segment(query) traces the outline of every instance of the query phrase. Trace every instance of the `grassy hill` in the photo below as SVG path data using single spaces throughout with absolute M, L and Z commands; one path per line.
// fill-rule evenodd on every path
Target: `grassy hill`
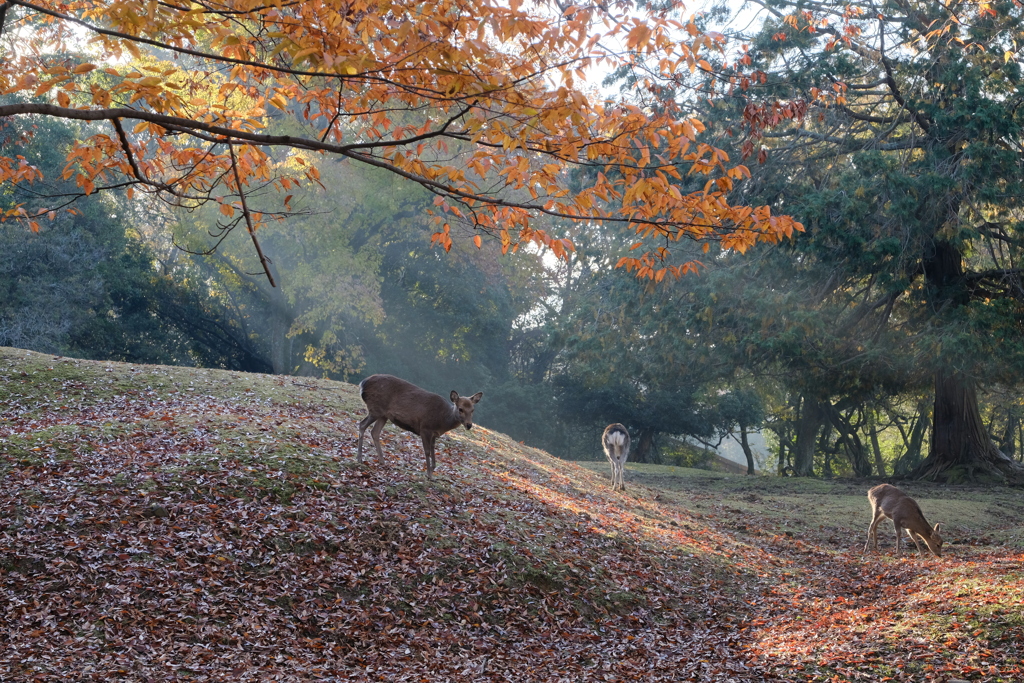
M 865 482 L 757 478 L 668 467 L 628 465 L 626 493 L 610 492 L 606 463 L 565 463 L 481 427 L 447 435 L 439 443 L 435 481 L 425 482 L 419 439 L 390 427 L 385 432 L 385 460 L 355 464 L 356 422 L 363 413 L 355 386 L 323 380 L 86 361 L 0 348 L 0 642 L 0 680 L 665 681 L 1023 680 L 1024 498 L 1019 490 L 906 484 L 931 520 L 947 523 L 949 543 L 943 558 L 893 558 L 891 527 L 883 527 L 881 554 L 860 555 L 869 518 Z

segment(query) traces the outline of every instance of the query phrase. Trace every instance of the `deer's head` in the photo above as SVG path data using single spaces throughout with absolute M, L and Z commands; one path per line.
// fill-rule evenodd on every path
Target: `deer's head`
M 473 416 L 475 409 L 475 405 L 479 402 L 482 397 L 483 393 L 479 392 L 467 398 L 461 397 L 456 391 L 451 390 L 450 398 L 458 413 L 460 422 L 468 430 L 472 429 L 473 423 Z

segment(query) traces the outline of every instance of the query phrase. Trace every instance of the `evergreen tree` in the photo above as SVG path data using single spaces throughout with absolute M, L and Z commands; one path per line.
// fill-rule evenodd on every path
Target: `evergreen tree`
M 750 50 L 704 85 L 730 89 L 731 96 L 703 109 L 713 123 L 708 136 L 735 136 L 734 150 L 756 166 L 743 191 L 801 219 L 808 231 L 777 252 L 788 255 L 793 276 L 782 275 L 775 285 L 794 292 L 792 276 L 806 277 L 805 299 L 788 308 L 790 319 L 773 330 L 780 343 L 802 344 L 802 351 L 788 355 L 810 384 L 801 393 L 800 411 L 805 420 L 804 455 L 810 451 L 821 424 L 840 422 L 826 398 L 843 386 L 876 396 L 919 386 L 926 374 L 934 394 L 929 454 L 913 475 L 952 481 L 985 474 L 1022 482 L 1024 468 L 1000 451 L 983 424 L 977 387 L 1024 379 L 1024 289 L 1022 285 L 1024 172 L 1019 162 L 1022 140 L 1024 83 L 1015 47 L 1023 10 L 1009 1 L 959 7 L 954 17 L 945 6 L 919 2 L 886 2 L 866 13 L 833 2 L 781 2 L 768 5 L 757 33 L 744 37 Z M 693 104 L 679 79 L 658 94 Z M 806 456 L 797 465 L 809 473 Z

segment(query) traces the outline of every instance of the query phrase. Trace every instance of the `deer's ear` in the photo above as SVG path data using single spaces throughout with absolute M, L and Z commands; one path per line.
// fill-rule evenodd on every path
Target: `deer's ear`
M 459 398 L 459 394 L 454 390 L 452 390 L 450 394 L 450 399 L 453 403 L 457 402 Z
M 478 392 L 469 398 L 475 404 L 479 402 L 483 395 L 483 392 Z

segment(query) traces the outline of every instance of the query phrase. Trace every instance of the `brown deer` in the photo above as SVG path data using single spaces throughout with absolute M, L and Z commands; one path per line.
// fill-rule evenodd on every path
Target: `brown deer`
M 624 489 L 624 465 L 628 457 L 630 446 L 630 437 L 626 428 L 621 423 L 614 423 L 607 426 L 602 435 L 602 442 L 604 451 L 611 465 L 612 490 Z
M 362 450 L 365 431 L 373 423 L 371 434 L 378 458 L 383 460 L 379 436 L 386 422 L 390 420 L 399 427 L 421 437 L 426 459 L 427 478 L 431 479 L 435 464 L 434 450 L 436 438 L 462 424 L 468 431 L 473 425 L 472 420 L 475 407 L 484 394 L 479 392 L 468 398 L 460 397 L 456 390 L 451 392 L 449 401 L 437 394 L 425 390 L 411 383 L 394 376 L 383 374 L 375 374 L 363 380 L 359 385 L 361 395 L 369 414 L 359 422 L 359 435 L 357 449 L 357 462 L 362 462 Z
M 918 536 L 924 541 L 930 551 L 937 557 L 941 557 L 941 548 L 943 540 L 938 531 L 941 523 L 936 523 L 933 527 L 927 522 L 917 502 L 899 489 L 889 484 L 882 484 L 869 489 L 868 498 L 872 508 L 873 518 L 869 528 L 868 538 L 863 551 L 867 552 L 870 544 L 877 550 L 877 526 L 883 518 L 892 519 L 896 536 L 896 555 L 900 556 L 901 552 L 900 543 L 904 528 L 923 556 L 924 551 L 918 541 Z

